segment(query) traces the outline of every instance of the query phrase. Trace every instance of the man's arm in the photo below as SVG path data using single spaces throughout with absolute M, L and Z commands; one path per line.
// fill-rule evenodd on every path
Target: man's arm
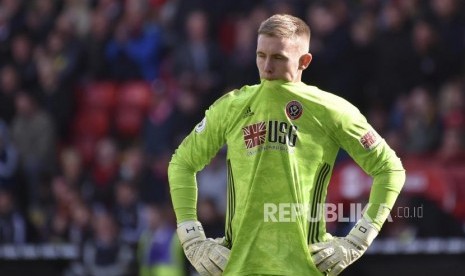
M 379 231 L 387 218 L 391 209 L 392 209 L 405 181 L 405 171 L 400 160 L 394 151 L 389 147 L 385 141 L 367 122 L 364 116 L 355 108 L 348 113 L 341 114 L 341 123 L 337 136 L 341 145 L 361 168 L 369 175 L 373 177 L 372 187 L 370 192 L 368 208 L 365 213 L 366 218 L 372 222 L 377 230 Z
M 349 265 L 361 257 L 375 239 L 388 216 L 403 186 L 405 179 L 405 171 L 400 160 L 395 153 L 367 122 L 364 116 L 360 114 L 356 108 L 350 106 L 340 115 L 337 126 L 333 129 L 335 140 L 341 145 L 366 173 L 373 177 L 373 183 L 370 194 L 368 208 L 361 218 L 346 237 L 337 237 L 325 242 L 310 245 L 313 261 L 321 272 L 325 272 L 329 275 L 337 275 Z
M 197 190 L 196 173 L 209 163 L 214 156 L 225 143 L 226 124 L 224 120 L 228 117 L 222 112 L 231 111 L 226 106 L 228 102 L 225 98 L 221 98 L 207 110 L 204 118 L 184 140 L 178 148 L 173 156 L 168 169 L 169 182 L 172 201 L 178 224 L 177 233 L 187 258 L 195 268 L 202 275 L 221 275 L 225 268 L 229 257 L 229 249 L 220 245 L 211 239 L 207 239 L 201 224 L 197 219 L 197 213 L 196 209 L 197 199 Z
M 168 169 L 168 173 L 171 197 L 173 202 L 174 209 L 178 223 L 188 220 L 196 220 L 197 188 L 196 173 L 206 166 L 226 142 L 226 123 L 225 121 L 228 117 L 226 113 L 229 109 L 226 95 L 218 100 L 205 112 L 205 116 L 201 122 L 196 125 L 194 129 L 182 142 L 172 157 Z

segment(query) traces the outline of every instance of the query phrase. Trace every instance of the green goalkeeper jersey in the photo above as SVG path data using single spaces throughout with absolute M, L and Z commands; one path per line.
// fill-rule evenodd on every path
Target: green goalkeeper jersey
M 342 147 L 374 179 L 370 197 L 371 206 L 366 213 L 380 229 L 403 184 L 405 176 L 401 162 L 385 142 L 367 122 L 364 116 L 352 105 L 344 99 L 300 82 L 296 83 L 277 80 L 273 81 L 262 80 L 260 84 L 232 91 L 216 101 L 206 112 L 205 117 L 185 139 L 173 155 L 169 168 L 169 180 L 172 199 L 178 222 L 197 219 L 196 212 L 197 190 L 195 173 L 209 163 L 223 145 L 227 144 L 228 194 L 226 221 L 226 242 L 231 249 L 231 255 L 223 275 L 322 275 L 313 263 L 308 248 L 308 244 L 324 241 L 326 236 L 325 220 L 319 217 L 319 207 L 325 201 L 329 180 L 338 151 Z M 379 206 L 387 206 L 386 211 L 379 212 Z

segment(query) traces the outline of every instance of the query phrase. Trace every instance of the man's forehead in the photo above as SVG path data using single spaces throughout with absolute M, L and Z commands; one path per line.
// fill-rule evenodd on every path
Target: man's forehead
M 295 48 L 300 46 L 302 42 L 300 39 L 290 38 L 278 37 L 274 36 L 264 35 L 260 34 L 258 37 L 257 49 L 276 49 L 291 48 Z

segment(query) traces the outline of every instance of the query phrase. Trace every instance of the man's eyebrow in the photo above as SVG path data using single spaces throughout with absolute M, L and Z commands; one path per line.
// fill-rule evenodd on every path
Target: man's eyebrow
M 286 54 L 282 53 L 276 53 L 272 55 L 273 57 L 288 58 L 288 56 Z

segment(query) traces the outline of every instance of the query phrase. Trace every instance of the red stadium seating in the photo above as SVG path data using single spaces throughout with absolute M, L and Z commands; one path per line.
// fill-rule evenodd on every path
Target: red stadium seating
M 114 121 L 116 134 L 121 138 L 125 139 L 130 138 L 136 138 L 139 134 L 141 130 L 144 118 L 152 104 L 153 94 L 151 91 L 151 87 L 149 83 L 144 81 L 133 81 L 122 84 L 118 92 L 118 96 L 117 105 L 114 116 Z
M 94 108 L 103 109 L 108 112 L 112 111 L 116 104 L 116 100 L 117 86 L 115 83 L 106 81 L 107 82 L 99 82 L 91 83 L 83 87 L 82 91 L 81 100 L 80 106 L 84 108 Z
M 75 144 L 81 151 L 88 164 L 92 159 L 95 142 L 104 137 L 110 135 L 111 131 L 115 131 L 116 135 L 123 139 L 130 139 L 138 137 L 142 128 L 143 121 L 153 101 L 153 95 L 150 84 L 145 81 L 132 81 L 120 84 L 108 81 L 88 83 L 77 91 L 77 101 L 78 103 L 76 116 L 72 127 Z
M 141 130 L 143 122 L 144 115 L 141 109 L 135 107 L 127 106 L 121 106 L 116 110 L 114 119 L 115 121 L 115 128 L 117 135 L 123 138 L 134 138 L 138 136 Z
M 110 120 L 109 114 L 105 111 L 100 109 L 92 108 L 84 108 L 79 111 L 75 118 L 75 121 L 73 127 L 73 132 L 75 136 L 90 136 L 98 138 L 101 138 L 108 134 L 110 127 Z
M 135 81 L 122 84 L 118 92 L 118 107 L 133 107 L 139 109 L 144 113 L 147 111 L 151 104 L 152 97 L 151 88 L 148 82 L 142 81 Z

